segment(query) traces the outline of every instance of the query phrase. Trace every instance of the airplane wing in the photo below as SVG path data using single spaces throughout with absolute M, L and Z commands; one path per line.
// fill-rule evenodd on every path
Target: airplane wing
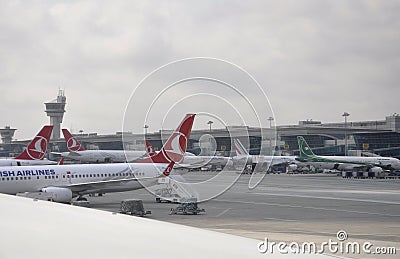
M 131 177 L 133 178 L 115 179 L 89 182 L 85 183 L 80 183 L 72 184 L 65 186 L 61 187 L 68 188 L 73 192 L 81 192 L 89 190 L 95 190 L 104 189 L 112 187 L 119 186 L 132 182 L 138 182 L 139 180 L 154 179 L 156 178 L 143 178 L 137 179 L 139 178 Z
M 174 166 L 175 162 L 171 162 L 164 170 L 164 172 L 157 177 L 142 177 L 138 178 L 134 175 L 129 176 L 128 178 L 108 179 L 99 181 L 95 181 L 83 183 L 79 183 L 71 184 L 63 187 L 69 188 L 72 192 L 81 192 L 91 190 L 98 190 L 116 187 L 133 182 L 145 181 L 151 179 L 157 182 L 159 177 L 164 177 L 169 175 Z
M 2 219 L 0 223 L 3 238 L 0 258 L 55 258 L 59 259 L 68 258 L 131 258 L 133 254 L 137 257 L 146 258 L 179 258 L 179 255 L 190 255 L 190 258 L 228 258 L 232 259 L 249 258 L 284 258 L 278 254 L 261 254 L 258 250 L 259 240 L 247 238 L 186 226 L 149 219 L 119 214 L 44 201 L 34 201 L 30 199 L 0 194 L 0 202 L 2 206 Z M 74 240 L 74 249 L 66 249 L 66 243 L 58 240 Z M 299 255 L 298 258 L 315 258 L 324 257 L 323 255 Z M 149 249 L 149 244 L 154 244 L 154 240 L 160 239 L 160 235 L 162 240 L 156 243 L 157 249 Z M 53 241 L 43 249 L 44 240 Z M 24 249 L 21 249 L 21 244 L 24 244 Z M 173 249 L 178 243 L 179 247 Z M 42 235 L 38 234 L 39 229 Z

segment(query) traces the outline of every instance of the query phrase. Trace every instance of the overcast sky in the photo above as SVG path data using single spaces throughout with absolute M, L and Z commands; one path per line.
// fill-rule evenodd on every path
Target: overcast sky
M 130 95 L 141 80 L 148 74 L 162 65 L 179 59 L 198 56 L 218 58 L 232 62 L 246 70 L 258 81 L 270 100 L 277 124 L 297 124 L 299 120 L 312 119 L 327 122 L 343 121 L 341 114 L 345 111 L 350 113 L 349 121 L 382 119 L 386 116 L 400 111 L 399 99 L 400 59 L 400 1 L 337 1 L 274 1 L 0 1 L 0 126 L 9 125 L 18 129 L 14 138 L 21 139 L 31 138 L 48 119 L 44 112 L 43 102 L 55 99 L 59 86 L 66 91 L 67 103 L 63 126 L 76 132 L 81 129 L 87 132 L 112 133 L 122 130 L 122 118 Z M 261 103 L 266 100 L 256 93 L 250 94 L 253 103 Z M 186 111 L 182 111 L 173 121 L 170 127 L 174 127 Z M 137 122 L 137 130 L 141 130 L 141 122 Z

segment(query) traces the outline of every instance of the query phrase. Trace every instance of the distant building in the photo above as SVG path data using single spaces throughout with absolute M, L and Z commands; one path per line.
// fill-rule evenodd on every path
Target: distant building
M 16 130 L 17 129 L 14 129 L 9 126 L 6 126 L 2 129 L 0 129 L 0 133 L 2 142 L 4 144 L 11 144 L 12 140 L 13 137 Z
M 197 154 L 210 151 L 220 155 L 228 156 L 234 154 L 234 149 L 231 142 L 232 138 L 239 138 L 244 145 L 249 148 L 249 154 L 259 154 L 261 150 L 264 155 L 298 154 L 297 136 L 302 135 L 318 155 L 344 155 L 345 132 L 347 132 L 348 140 L 349 155 L 375 154 L 386 156 L 400 157 L 400 116 L 395 114 L 384 118 L 386 120 L 353 122 L 348 122 L 346 129 L 343 123 L 323 123 L 319 121 L 300 121 L 298 125 L 290 125 L 267 128 L 260 128 L 244 126 L 232 126 L 221 129 L 215 129 L 193 130 L 188 145 L 188 151 Z M 118 132 L 114 134 L 100 135 L 96 133 L 82 133 L 74 134 L 86 149 L 118 149 L 145 150 L 144 143 L 144 134 L 136 134 L 129 132 Z M 159 132 L 148 133 L 146 138 L 158 151 L 173 130 L 164 130 Z M 52 139 L 51 149 L 58 152 L 67 151 L 64 139 Z M 17 146 L 22 148 L 28 141 L 13 141 Z M 201 142 L 203 141 L 212 141 L 213 145 Z
M 65 95 L 63 90 L 59 90 L 59 93 L 56 99 L 53 100 L 45 103 L 46 108 L 45 112 L 50 118 L 50 125 L 54 125 L 53 131 L 51 137 L 51 139 L 59 139 L 60 137 L 61 125 L 65 111 L 66 99 Z

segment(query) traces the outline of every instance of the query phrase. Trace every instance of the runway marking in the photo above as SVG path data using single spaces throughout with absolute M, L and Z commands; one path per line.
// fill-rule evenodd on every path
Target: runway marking
M 353 210 L 347 210 L 330 208 L 314 207 L 309 206 L 291 205 L 284 204 L 268 203 L 256 202 L 240 201 L 236 201 L 221 199 L 214 199 L 214 201 L 226 202 L 235 203 L 249 204 L 258 205 L 262 205 L 273 206 L 284 207 L 295 208 L 312 209 L 316 210 L 331 211 L 344 212 L 361 214 L 374 215 L 392 217 L 400 217 L 400 215 L 386 214 L 370 212 L 357 211 Z
M 229 208 L 225 210 L 220 213 L 219 214 L 215 216 L 217 218 L 223 215 L 229 211 L 230 210 L 232 209 L 230 208 Z
M 275 218 L 264 218 L 264 220 L 272 220 L 281 221 L 285 221 L 294 222 L 298 220 L 295 220 L 289 219 Z
M 296 192 L 315 192 L 330 193 L 334 192 L 339 193 L 349 193 L 354 194 L 352 193 L 369 194 L 373 194 L 394 195 L 400 195 L 400 191 L 398 190 L 384 190 L 386 191 L 378 190 L 362 190 L 342 189 L 330 188 L 320 189 L 316 189 L 314 185 L 313 187 L 312 185 L 313 189 L 308 188 L 296 189 L 292 189 L 289 191 Z M 261 190 L 270 191 L 274 190 L 280 191 L 285 190 L 290 188 L 292 187 L 286 186 L 282 187 L 282 186 L 272 186 L 268 187 L 257 187 L 257 188 L 260 192 Z M 299 185 L 290 185 L 292 186 L 299 187 Z M 248 192 L 251 193 L 253 192 Z
M 371 200 L 359 199 L 352 198 L 334 197 L 314 196 L 307 195 L 289 194 L 279 194 L 265 193 L 261 193 L 249 192 L 249 193 L 261 195 L 274 196 L 281 196 L 292 197 L 307 198 L 320 199 L 337 200 L 354 201 L 365 202 L 376 203 L 389 204 L 396 205 L 400 205 L 400 202 L 388 201 Z

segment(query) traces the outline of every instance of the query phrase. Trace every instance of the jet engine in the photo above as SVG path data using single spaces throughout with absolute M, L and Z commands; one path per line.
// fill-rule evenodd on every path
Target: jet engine
M 46 193 L 48 194 L 47 199 L 52 201 L 65 203 L 69 202 L 68 203 L 72 200 L 72 192 L 71 190 L 67 188 L 55 187 L 47 187 L 42 189 L 41 188 L 41 192 Z
M 369 172 L 374 172 L 372 173 L 378 174 L 384 171 L 383 170 L 381 167 L 373 167 L 369 169 Z
M 295 164 L 289 164 L 288 167 L 288 171 L 296 171 L 298 168 L 299 167 Z

